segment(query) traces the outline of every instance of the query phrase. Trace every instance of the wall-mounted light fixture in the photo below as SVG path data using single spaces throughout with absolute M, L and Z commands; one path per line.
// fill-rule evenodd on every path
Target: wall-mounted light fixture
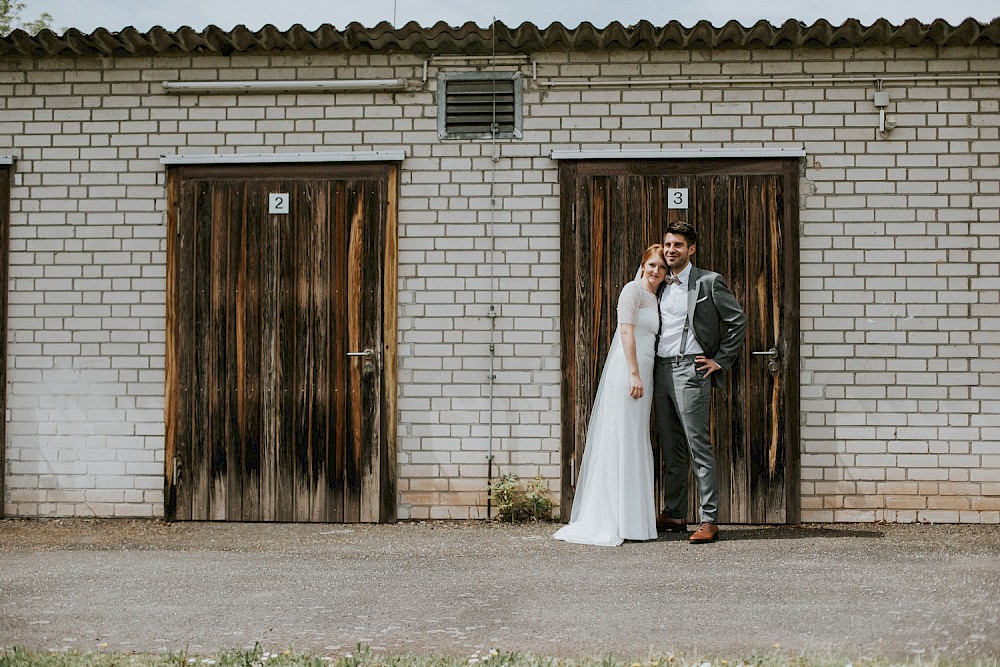
M 896 127 L 896 118 L 893 116 L 886 116 L 886 109 L 889 103 L 889 96 L 888 92 L 877 90 L 874 94 L 874 106 L 879 109 L 879 133 L 884 138 L 890 131 Z M 881 88 L 881 80 L 877 83 Z

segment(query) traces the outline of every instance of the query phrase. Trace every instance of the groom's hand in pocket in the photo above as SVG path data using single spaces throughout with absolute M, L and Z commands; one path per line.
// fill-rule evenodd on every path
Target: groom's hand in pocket
M 712 359 L 707 358 L 704 356 L 700 355 L 695 358 L 696 370 L 700 373 L 704 373 L 703 378 L 704 380 L 714 373 L 721 370 L 721 365 L 716 362 Z

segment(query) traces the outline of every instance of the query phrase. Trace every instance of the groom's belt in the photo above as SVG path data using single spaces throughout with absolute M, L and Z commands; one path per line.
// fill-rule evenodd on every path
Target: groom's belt
M 696 357 L 701 355 L 692 354 L 680 355 L 665 357 L 657 356 L 655 360 L 659 363 L 667 363 L 674 364 L 686 361 L 694 361 Z

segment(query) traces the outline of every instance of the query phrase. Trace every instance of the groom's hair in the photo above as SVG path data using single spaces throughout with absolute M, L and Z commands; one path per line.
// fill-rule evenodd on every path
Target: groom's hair
M 697 234 L 693 225 L 686 221 L 679 220 L 668 224 L 665 235 L 671 233 L 683 236 L 686 240 L 689 246 L 697 245 Z

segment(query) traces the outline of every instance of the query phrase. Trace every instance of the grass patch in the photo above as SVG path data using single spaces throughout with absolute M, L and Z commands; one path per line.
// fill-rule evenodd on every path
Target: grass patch
M 207 655 L 190 655 L 186 652 L 157 654 L 107 653 L 84 653 L 76 651 L 28 651 L 20 648 L 0 649 L 0 667 L 305 667 L 1000 667 L 1000 661 L 991 658 L 964 662 L 915 658 L 897 661 L 867 658 L 853 660 L 831 655 L 787 655 L 778 650 L 741 657 L 709 658 L 670 653 L 636 660 L 602 657 L 570 659 L 538 656 L 527 653 L 492 651 L 464 657 L 444 656 L 384 655 L 374 653 L 362 645 L 350 652 L 327 656 L 310 655 L 289 650 L 276 653 L 263 650 L 259 645 L 252 649 L 228 651 Z

